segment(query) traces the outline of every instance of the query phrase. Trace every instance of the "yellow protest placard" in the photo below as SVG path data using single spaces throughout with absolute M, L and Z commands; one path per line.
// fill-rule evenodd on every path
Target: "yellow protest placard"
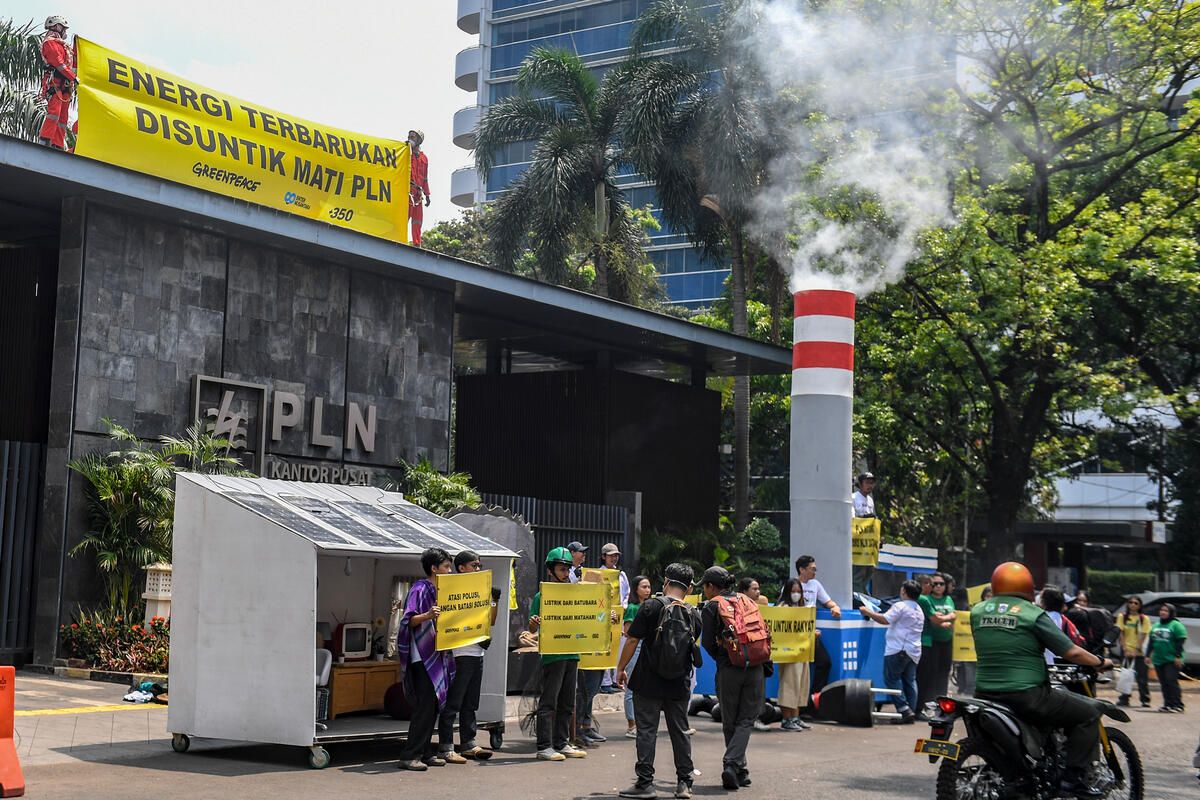
M 405 142 L 353 133 L 303 119 L 227 95 L 130 58 L 77 36 L 79 128 L 75 154 L 220 194 L 398 242 L 407 242 L 410 151 Z
M 972 630 L 971 628 L 969 611 L 957 611 L 953 631 L 953 650 L 952 661 L 973 662 L 977 660 Z
M 540 587 L 540 621 L 539 650 L 542 655 L 594 653 L 603 648 L 611 636 L 609 592 L 608 584 L 595 582 L 563 583 L 551 583 L 543 582 Z
M 982 601 L 983 597 L 982 597 L 984 590 L 990 586 L 990 583 L 985 583 L 967 588 L 967 597 L 969 605 L 974 605 L 977 603 Z
M 439 574 L 434 575 L 437 592 L 437 604 L 442 610 L 437 622 L 436 650 L 445 650 L 477 643 L 490 638 L 492 574 L 490 570 L 469 573 Z
M 582 670 L 600 670 L 615 669 L 619 658 L 620 641 L 623 628 L 623 607 L 616 601 L 618 593 L 606 579 L 605 584 L 608 589 L 610 620 L 610 636 L 607 648 L 593 653 L 581 654 L 578 668 Z M 614 570 L 606 570 L 606 572 L 617 572 Z M 588 581 L 585 573 L 584 580 Z
M 771 660 L 777 663 L 791 663 L 810 662 L 814 660 L 815 625 L 816 607 L 780 606 L 760 608 L 763 617 L 771 631 Z
M 881 537 L 881 527 L 880 520 L 876 518 L 852 518 L 852 565 L 857 566 L 877 566 Z
M 518 609 L 516 582 L 515 569 L 515 560 L 510 563 L 510 576 L 509 599 L 509 610 L 513 611 Z
M 603 582 L 612 586 L 616 604 L 620 604 L 622 598 L 619 597 L 620 585 L 620 570 L 599 568 L 583 568 L 582 581 L 587 582 Z
M 699 607 L 700 604 L 703 598 L 702 595 L 696 594 L 689 594 L 684 597 L 685 602 L 695 607 Z

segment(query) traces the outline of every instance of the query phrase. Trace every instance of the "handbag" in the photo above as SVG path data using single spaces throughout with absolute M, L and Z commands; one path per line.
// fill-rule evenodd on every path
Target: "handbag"
M 1136 679 L 1134 666 L 1131 664 L 1120 669 L 1116 684 L 1116 690 L 1118 695 L 1127 696 L 1131 695 L 1135 690 Z

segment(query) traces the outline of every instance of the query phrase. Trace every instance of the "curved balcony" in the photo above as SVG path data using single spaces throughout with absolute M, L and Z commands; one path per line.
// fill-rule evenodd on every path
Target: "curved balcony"
M 475 46 L 460 51 L 455 57 L 455 85 L 464 90 L 473 92 L 478 90 L 479 82 L 479 76 L 482 66 L 483 47 Z
M 457 9 L 457 27 L 466 33 L 476 35 L 480 33 L 480 23 L 483 0 L 458 0 Z
M 475 147 L 477 129 L 482 116 L 482 108 L 476 105 L 472 105 L 459 110 L 453 115 L 453 141 L 455 145 L 463 149 L 470 150 Z
M 479 176 L 477 171 L 472 165 L 455 170 L 451 176 L 451 201 L 456 205 L 463 208 L 470 208 L 476 205 L 476 195 L 479 184 Z

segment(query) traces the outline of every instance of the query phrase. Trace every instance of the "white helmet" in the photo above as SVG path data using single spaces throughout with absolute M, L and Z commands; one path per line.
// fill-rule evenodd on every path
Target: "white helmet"
M 413 129 L 409 133 L 415 134 L 416 142 L 418 146 L 422 144 L 424 140 L 425 136 L 422 130 Z
M 44 29 L 49 30 L 57 26 L 63 27 L 64 29 L 69 27 L 67 20 L 64 16 L 58 15 L 52 15 L 47 17 L 44 23 Z

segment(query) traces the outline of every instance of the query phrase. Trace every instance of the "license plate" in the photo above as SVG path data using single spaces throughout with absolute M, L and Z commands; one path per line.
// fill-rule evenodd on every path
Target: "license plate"
M 934 740 L 918 739 L 913 753 L 941 757 L 951 760 L 957 760 L 959 755 L 960 746 L 954 743 L 938 740 Z

